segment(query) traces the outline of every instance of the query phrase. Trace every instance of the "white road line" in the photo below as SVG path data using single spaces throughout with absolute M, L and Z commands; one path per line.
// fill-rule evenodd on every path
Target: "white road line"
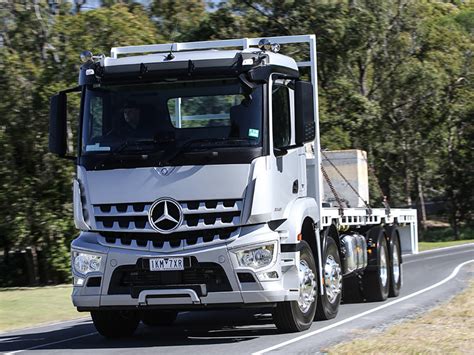
M 466 247 L 471 248 L 469 250 L 474 250 L 474 248 L 469 247 L 474 247 L 474 243 L 465 243 L 467 244 L 463 244 L 452 246 L 439 248 L 431 249 L 419 252 L 415 254 L 411 253 L 402 254 L 403 258 L 406 259 L 411 259 L 421 255 L 422 256 L 426 254 L 431 254 L 453 250 L 460 249 L 464 247 Z
M 49 343 L 43 344 L 28 348 L 5 353 L 5 355 L 11 355 L 30 350 L 33 350 L 43 348 L 49 346 L 58 344 L 69 341 L 86 337 L 98 334 L 97 332 L 93 332 L 91 333 L 90 333 L 74 337 L 61 340 Z
M 431 290 L 435 288 L 444 284 L 455 277 L 461 268 L 469 263 L 474 262 L 474 259 L 467 261 L 462 263 L 457 266 L 449 276 L 439 282 L 432 285 L 428 287 L 423 289 L 380 306 L 332 324 L 317 330 L 307 333 L 295 338 L 289 340 L 264 349 L 253 353 L 253 355 L 258 355 L 266 353 L 283 347 L 315 335 L 321 333 L 352 321 L 393 305 L 404 301 Z
M 411 263 L 433 259 L 450 256 L 457 255 L 465 253 L 473 253 L 474 256 L 474 250 L 468 250 L 466 251 L 462 251 L 454 253 L 445 254 L 427 257 L 415 260 L 411 260 L 403 262 L 403 265 L 409 264 Z

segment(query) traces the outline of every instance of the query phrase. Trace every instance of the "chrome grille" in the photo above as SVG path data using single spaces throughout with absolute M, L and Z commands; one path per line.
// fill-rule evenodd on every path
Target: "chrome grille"
M 226 199 L 224 200 L 188 201 L 179 202 L 184 214 L 184 220 L 182 224 L 175 232 L 183 232 L 197 230 L 232 227 L 240 225 L 240 221 L 243 201 L 235 199 Z M 96 226 L 96 230 L 101 231 L 148 232 L 151 233 L 157 233 L 150 225 L 148 219 L 148 212 L 153 202 L 147 202 L 145 203 L 109 204 L 97 204 L 93 205 L 93 210 Z
M 205 245 L 210 245 L 223 243 L 238 236 L 239 234 L 239 228 L 235 227 L 225 228 L 202 230 L 183 232 L 178 232 L 170 234 L 150 233 L 111 232 L 100 232 L 99 241 L 102 245 L 121 248 L 141 250 L 147 250 L 159 252 L 170 252 L 179 250 L 188 249 Z

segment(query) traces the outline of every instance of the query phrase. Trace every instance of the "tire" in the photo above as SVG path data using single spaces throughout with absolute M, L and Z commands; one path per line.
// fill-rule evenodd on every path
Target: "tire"
M 92 311 L 91 314 L 94 325 L 98 332 L 103 336 L 107 338 L 120 338 L 132 336 L 137 328 L 140 320 L 139 315 L 137 311 L 107 311 L 102 310 L 98 311 Z
M 367 301 L 385 301 L 388 297 L 390 285 L 389 268 L 389 254 L 387 242 L 383 228 L 375 227 L 369 233 L 369 238 L 376 242 L 375 253 L 372 251 L 372 256 L 369 260 L 368 266 L 364 274 L 363 281 L 363 285 L 364 295 Z
M 323 279 L 324 283 L 323 288 L 323 294 L 318 297 L 316 316 L 316 320 L 326 320 L 335 318 L 338 312 L 342 294 L 342 287 L 343 283 L 342 278 L 342 271 L 340 258 L 337 245 L 335 241 L 332 237 L 327 237 L 325 249 L 323 253 L 322 265 L 323 271 Z
M 389 245 L 390 266 L 389 270 L 390 280 L 389 293 L 389 297 L 397 297 L 400 292 L 402 281 L 401 253 L 400 244 L 397 231 L 398 230 L 394 229 L 391 234 Z
M 141 321 L 146 325 L 151 327 L 162 326 L 168 326 L 173 324 L 177 317 L 178 313 L 177 311 L 169 310 L 146 310 L 141 313 Z
M 316 306 L 315 297 L 317 297 L 316 264 L 310 247 L 305 241 L 301 241 L 299 273 L 300 287 L 300 299 L 296 301 L 279 302 L 273 310 L 273 320 L 277 328 L 282 332 L 299 332 L 309 329 L 313 321 L 316 310 Z

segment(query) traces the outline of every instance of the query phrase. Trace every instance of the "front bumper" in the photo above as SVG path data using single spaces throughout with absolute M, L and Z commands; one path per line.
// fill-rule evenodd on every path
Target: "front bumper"
M 84 232 L 72 243 L 72 250 L 94 253 L 102 256 L 101 270 L 84 276 L 73 272 L 75 283 L 72 296 L 73 304 L 82 312 L 101 308 L 111 308 L 124 309 L 132 307 L 141 307 L 190 309 L 202 307 L 248 306 L 270 304 L 285 301 L 297 300 L 299 295 L 298 278 L 299 252 L 280 252 L 280 234 L 273 231 L 266 225 L 242 227 L 239 236 L 232 240 L 210 246 L 203 246 L 172 253 L 160 253 L 122 248 L 107 247 L 98 242 L 98 233 Z M 209 287 L 201 285 L 205 292 L 196 292 L 196 285 L 189 286 L 185 283 L 174 286 L 168 284 L 166 288 L 156 289 L 151 283 L 149 288 L 141 286 L 137 292 L 126 291 L 115 292 L 114 285 L 118 282 L 122 282 L 131 275 L 137 277 L 150 277 L 155 281 L 156 273 L 145 270 L 139 276 L 134 268 L 125 276 L 116 276 L 121 270 L 141 264 L 143 260 L 154 257 L 181 257 L 190 259 L 197 265 L 212 265 L 221 272 L 227 283 L 225 290 L 216 291 Z M 240 266 L 233 250 L 265 244 L 276 242 L 275 254 L 271 264 L 259 270 Z M 263 274 L 271 274 L 274 278 L 264 280 Z M 198 274 L 207 271 L 198 268 Z M 81 286 L 77 285 L 79 279 L 82 279 Z M 100 277 L 100 282 L 91 282 L 91 280 L 97 281 Z

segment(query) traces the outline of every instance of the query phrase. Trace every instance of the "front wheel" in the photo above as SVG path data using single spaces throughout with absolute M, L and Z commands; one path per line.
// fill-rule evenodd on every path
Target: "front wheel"
M 127 337 L 133 335 L 138 326 L 140 319 L 137 311 L 122 311 L 101 310 L 97 311 L 92 311 L 91 314 L 94 325 L 98 332 L 103 336 L 107 338 L 118 338 Z
M 323 258 L 323 295 L 319 296 L 316 314 L 316 320 L 326 320 L 335 318 L 338 312 L 342 294 L 342 275 L 340 258 L 337 246 L 335 240 L 331 237 L 327 237 L 326 245 Z
M 273 320 L 277 328 L 283 332 L 299 332 L 309 329 L 312 323 L 316 310 L 316 306 L 315 297 L 317 297 L 316 267 L 313 255 L 310 247 L 305 241 L 301 241 L 299 270 L 298 274 L 299 278 L 299 299 L 296 301 L 279 302 L 273 310 Z

